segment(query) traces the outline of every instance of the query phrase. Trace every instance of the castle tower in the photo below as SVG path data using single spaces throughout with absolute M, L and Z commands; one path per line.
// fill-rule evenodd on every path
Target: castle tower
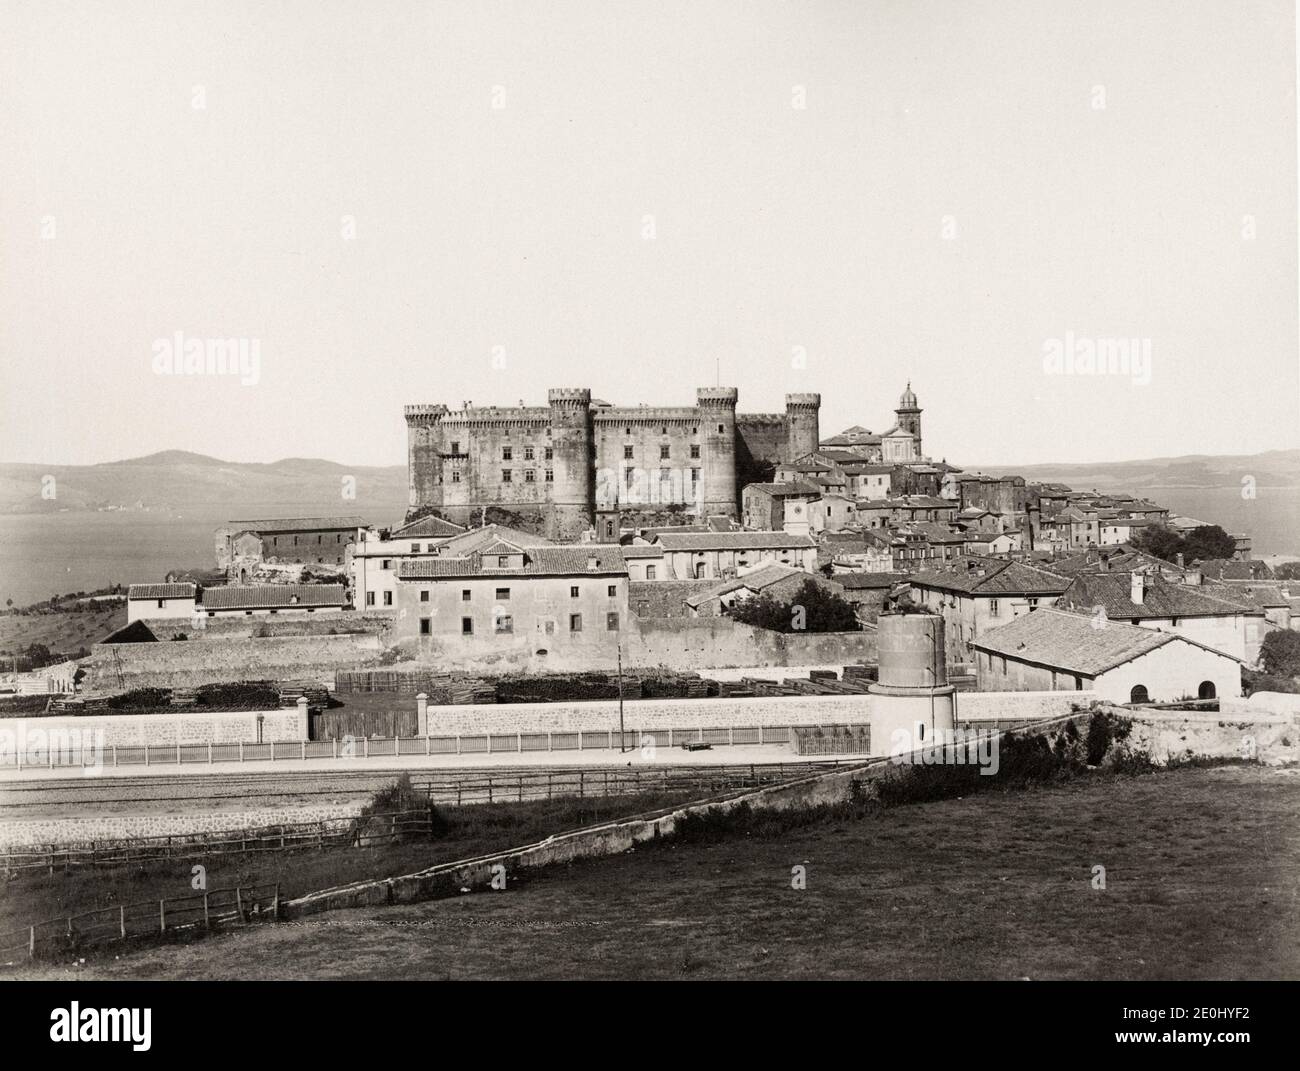
M 909 381 L 905 390 L 900 399 L 899 407 L 895 410 L 897 417 L 897 424 L 901 429 L 911 432 L 914 437 L 917 457 L 924 457 L 921 434 L 921 409 L 918 405 L 916 395 L 912 390 Z
M 426 506 L 443 507 L 443 486 L 441 421 L 448 411 L 446 405 L 409 405 L 404 408 L 408 431 L 408 509 Z
M 820 444 L 819 427 L 819 411 L 821 396 L 817 393 L 786 394 L 786 407 L 787 441 L 785 461 L 791 462 L 818 450 Z
M 547 391 L 550 410 L 550 444 L 553 449 L 553 482 L 550 488 L 546 525 L 546 537 L 566 541 L 578 539 L 593 524 L 595 451 L 591 412 L 591 391 L 585 388 L 560 388 Z
M 703 515 L 724 515 L 734 518 L 738 516 L 736 437 L 736 411 L 738 392 L 734 387 L 697 388 L 697 406 L 699 410 L 702 466 L 700 477 Z

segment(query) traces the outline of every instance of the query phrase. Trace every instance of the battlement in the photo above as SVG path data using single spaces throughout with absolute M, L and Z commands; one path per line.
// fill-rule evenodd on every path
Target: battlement
M 734 387 L 716 387 L 710 388 L 697 388 L 697 404 L 701 406 L 720 407 L 727 407 L 734 408 L 738 400 L 738 390 Z
M 404 406 L 406 421 L 408 425 L 431 424 L 438 422 L 447 414 L 448 410 L 447 406 L 440 404 L 416 404 Z
M 795 393 L 786 395 L 785 400 L 787 409 L 794 408 L 819 408 L 821 403 L 821 395 L 817 393 Z
M 579 407 L 589 407 L 591 400 L 591 392 L 589 388 L 553 388 L 548 391 L 548 404 L 552 406 Z

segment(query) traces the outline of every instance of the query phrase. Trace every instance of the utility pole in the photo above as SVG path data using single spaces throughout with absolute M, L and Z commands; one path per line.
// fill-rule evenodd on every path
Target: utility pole
M 624 721 L 624 694 L 621 661 L 621 628 L 616 638 L 617 648 L 618 701 L 619 709 L 620 753 L 625 752 Z

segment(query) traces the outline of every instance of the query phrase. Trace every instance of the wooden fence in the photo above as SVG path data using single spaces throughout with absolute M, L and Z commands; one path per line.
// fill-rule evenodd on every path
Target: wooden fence
M 259 829 L 240 829 L 204 834 L 145 837 L 92 842 L 89 847 L 25 846 L 6 847 L 0 856 L 5 874 L 29 871 L 66 872 L 77 867 L 114 867 L 179 856 L 186 857 L 311 849 L 365 847 L 399 840 L 405 837 L 431 836 L 433 830 L 431 810 L 423 809 L 364 816 L 349 816 L 308 822 L 286 823 Z
M 93 946 L 131 939 L 160 938 L 189 931 L 209 931 L 223 925 L 271 921 L 278 916 L 280 908 L 280 888 L 279 883 L 208 891 L 189 896 L 126 904 L 42 922 L 0 935 L 0 963 L 7 964 L 51 954 L 72 954 Z

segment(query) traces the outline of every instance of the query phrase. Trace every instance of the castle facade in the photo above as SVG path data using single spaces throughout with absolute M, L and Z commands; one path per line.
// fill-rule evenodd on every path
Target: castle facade
M 547 407 L 464 407 L 454 411 L 443 405 L 407 405 L 409 504 L 412 511 L 430 508 L 455 524 L 475 523 L 484 507 L 500 507 L 533 523 L 550 538 L 570 541 L 594 525 L 597 512 L 686 508 L 700 515 L 739 516 L 739 492 L 745 483 L 771 478 L 772 467 L 818 450 L 820 394 L 787 394 L 784 414 L 738 414 L 736 387 L 698 388 L 694 407 L 619 407 L 593 400 L 587 388 L 550 389 Z

